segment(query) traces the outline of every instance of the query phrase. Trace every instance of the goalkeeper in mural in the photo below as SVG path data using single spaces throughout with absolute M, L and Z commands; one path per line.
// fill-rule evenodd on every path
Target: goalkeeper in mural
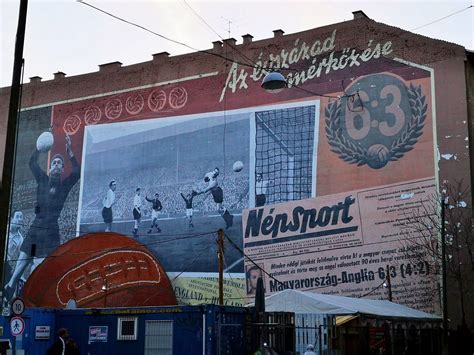
M 46 145 L 38 139 L 37 146 L 30 159 L 29 166 L 37 184 L 37 197 L 35 209 L 35 218 L 27 233 L 25 238 L 21 246 L 19 257 L 12 275 L 5 287 L 5 295 L 10 302 L 19 279 L 32 260 L 34 260 L 34 268 L 40 263 L 60 245 L 60 232 L 58 222 L 62 209 L 70 191 L 80 177 L 80 168 L 71 148 L 72 143 L 70 137 L 66 134 L 66 151 L 72 166 L 72 172 L 64 179 L 62 179 L 65 164 L 63 156 L 59 154 L 55 154 L 51 159 L 49 175 L 40 168 L 38 161 L 40 153 L 49 151 L 52 145 L 52 140 Z
M 256 207 L 260 207 L 265 205 L 267 199 L 266 198 L 267 192 L 269 185 L 272 185 L 273 183 L 272 181 L 268 181 L 263 179 L 263 175 L 261 173 L 257 173 L 256 176 L 255 191 L 256 189 L 255 200 L 255 205 Z
M 192 191 L 194 196 L 206 193 L 211 192 L 214 201 L 217 205 L 218 211 L 220 213 L 226 224 L 226 228 L 230 228 L 233 224 L 233 215 L 223 206 L 224 194 L 222 189 L 218 183 L 217 178 L 220 172 L 219 168 L 216 167 L 215 169 L 205 174 L 204 181 L 207 185 L 205 188 L 198 191 Z

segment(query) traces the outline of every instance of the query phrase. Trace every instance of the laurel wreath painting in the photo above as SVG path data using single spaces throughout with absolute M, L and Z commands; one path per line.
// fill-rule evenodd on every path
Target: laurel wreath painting
M 325 110 L 326 135 L 332 152 L 338 154 L 340 158 L 346 162 L 360 166 L 365 164 L 374 169 L 378 169 L 384 166 L 390 161 L 396 161 L 404 156 L 404 154 L 413 149 L 422 133 L 426 117 L 427 106 L 425 98 L 421 91 L 421 86 L 416 87 L 410 83 L 410 88 L 407 88 L 408 97 L 411 110 L 411 116 L 397 139 L 393 141 L 389 148 L 379 144 L 367 148 L 353 142 L 347 138 L 342 134 L 341 119 L 341 110 L 342 104 L 338 101 L 330 102 L 328 106 Z

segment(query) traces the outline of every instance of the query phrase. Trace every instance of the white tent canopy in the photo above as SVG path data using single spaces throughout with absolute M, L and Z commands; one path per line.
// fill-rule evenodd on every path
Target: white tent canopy
M 316 314 L 346 315 L 359 314 L 370 315 L 380 317 L 401 318 L 418 319 L 440 321 L 441 317 L 387 301 L 365 299 L 319 294 L 288 289 L 268 296 L 265 300 L 265 310 L 269 312 L 293 312 L 297 314 L 307 314 L 311 313 Z

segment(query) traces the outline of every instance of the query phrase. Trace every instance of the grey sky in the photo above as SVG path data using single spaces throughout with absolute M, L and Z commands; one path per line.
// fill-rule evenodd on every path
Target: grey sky
M 472 0 L 428 1 L 391 1 L 387 0 L 371 1 L 269 1 L 197 1 L 187 0 L 163 1 L 159 0 L 139 1 L 123 1 L 89 0 L 90 4 L 148 28 L 154 31 L 198 49 L 208 49 L 212 47 L 211 42 L 220 39 L 193 11 L 197 13 L 223 38 L 235 37 L 240 45 L 242 35 L 249 33 L 257 40 L 272 37 L 272 30 L 283 29 L 287 34 L 352 19 L 352 11 L 361 10 L 374 20 L 408 30 L 414 29 L 471 6 Z M 25 83 L 31 76 L 39 76 L 46 80 L 52 80 L 54 72 L 61 71 L 70 76 L 97 71 L 100 64 L 116 61 L 128 65 L 150 60 L 153 53 L 168 51 L 172 56 L 192 51 L 112 18 L 74 0 L 61 0 L 51 1 L 29 0 L 27 27 L 24 52 L 25 64 Z M 473 36 L 474 8 L 471 8 L 413 32 L 459 44 L 469 49 L 474 49 Z M 0 87 L 10 86 L 13 65 L 14 45 L 18 15 L 19 0 L 0 0 L 0 30 L 1 34 Z

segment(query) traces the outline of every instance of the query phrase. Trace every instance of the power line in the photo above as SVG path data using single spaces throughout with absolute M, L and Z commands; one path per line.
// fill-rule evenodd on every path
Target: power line
M 239 288 L 236 288 L 238 292 L 242 299 L 245 299 L 245 296 L 244 296 Z M 228 267 L 225 257 L 225 252 L 224 255 L 224 264 L 226 269 L 228 269 Z M 232 277 L 230 272 L 229 271 L 228 275 L 231 281 L 234 282 L 235 282 Z
M 473 7 L 473 5 L 471 5 L 467 7 L 445 16 L 439 19 L 433 21 L 424 25 L 414 28 L 408 31 L 414 31 L 430 25 L 441 21 L 445 19 L 453 16 L 457 14 L 465 11 Z
M 213 231 L 209 232 L 189 235 L 181 235 L 181 237 L 163 240 L 156 241 L 147 243 L 139 243 L 144 246 L 158 245 L 176 241 L 198 237 L 213 235 L 217 233 L 217 231 Z M 48 255 L 41 259 L 48 259 L 65 257 L 69 257 L 79 255 L 85 255 L 98 252 L 95 250 L 90 250 L 92 251 L 87 251 L 71 253 L 66 254 L 62 255 Z M 134 246 L 124 246 L 122 247 L 115 247 L 103 250 L 104 252 L 115 251 L 126 250 Z M 15 262 L 19 260 L 33 260 L 40 257 L 31 256 L 27 258 L 6 259 L 5 261 L 8 262 L 10 261 Z M 77 237 L 70 239 L 73 240 L 79 237 Z M 122 235 L 126 238 L 128 236 Z M 93 234 L 93 232 L 89 234 Z
M 200 50 L 189 45 L 185 43 L 178 41 L 149 29 L 143 26 L 120 17 L 109 12 L 101 9 L 86 2 L 81 0 L 76 0 L 80 3 L 90 7 L 96 10 L 120 21 L 141 29 L 154 35 L 171 42 L 180 45 L 197 52 L 206 54 L 218 57 L 227 61 L 231 61 L 241 65 L 253 68 L 256 66 L 250 65 L 246 63 L 242 63 L 226 57 L 217 53 L 205 50 Z
M 88 6 L 98 11 L 118 20 L 141 29 L 146 31 L 161 38 L 180 45 L 197 52 L 206 54 L 218 57 L 227 61 L 247 67 L 254 69 L 260 68 L 264 71 L 267 71 L 265 67 L 259 66 L 239 51 L 238 51 L 236 47 L 229 43 L 226 43 L 227 45 L 250 61 L 253 64 L 244 63 L 227 57 L 214 52 L 209 51 L 205 50 L 200 50 L 184 43 L 173 39 L 158 33 L 143 26 L 133 22 L 129 21 L 111 13 L 107 11 L 101 9 L 86 2 L 81 0 L 76 0 L 80 3 Z M 334 96 L 326 95 L 314 92 L 310 92 L 313 95 L 324 97 L 338 99 L 342 98 L 339 96 Z M 298 72 L 298 70 L 291 68 L 282 68 L 279 70 L 291 71 Z M 297 85 L 292 85 L 292 88 L 297 88 Z
M 218 57 L 227 61 L 251 68 L 259 68 L 265 71 L 268 71 L 261 66 L 257 65 L 253 60 L 249 58 L 230 43 L 225 43 L 228 45 L 242 57 L 250 62 L 251 64 L 240 62 L 214 52 L 203 50 L 199 50 L 185 43 L 173 39 L 156 32 L 136 23 L 127 20 L 90 4 L 82 0 L 77 0 L 77 1 L 111 17 L 128 24 L 146 31 L 161 38 L 195 51 Z M 396 36 L 392 35 L 381 40 L 386 40 L 394 38 L 398 38 L 414 30 L 422 28 L 472 8 L 472 5 L 468 7 L 457 11 L 444 17 L 413 29 Z M 222 39 L 222 37 L 184 0 L 183 1 L 190 10 L 216 34 Z M 346 97 L 352 97 L 353 95 L 334 96 L 321 94 L 307 90 L 305 91 L 313 95 L 330 98 L 339 99 Z M 291 68 L 280 68 L 280 70 L 299 72 L 298 70 Z M 301 88 L 296 85 L 292 85 L 291 88 Z M 424 64 L 430 63 L 428 62 Z
M 256 267 L 264 273 L 269 277 L 285 287 L 286 288 L 287 288 L 285 284 L 277 279 L 272 275 L 267 272 L 267 271 L 257 264 L 254 260 L 244 253 L 244 252 L 230 237 L 226 234 L 224 234 L 225 236 L 228 240 L 231 245 L 235 248 L 248 260 Z
M 199 18 L 210 30 L 220 38 L 223 39 L 220 34 L 211 27 L 206 20 L 202 17 L 188 4 L 186 0 L 183 0 L 183 3 Z
M 225 237 L 229 240 L 230 244 L 236 248 L 239 252 L 243 254 L 246 259 L 247 259 L 255 266 L 271 278 L 276 281 L 280 284 L 284 286 L 285 290 L 286 289 L 288 288 L 286 284 L 280 281 L 275 278 L 264 269 L 257 264 L 247 255 L 234 243 L 230 237 L 225 234 Z M 367 293 L 360 296 L 357 298 L 362 298 L 369 295 L 374 292 L 382 286 L 385 282 L 385 279 L 381 284 L 377 286 L 373 289 Z M 305 288 L 306 291 L 311 290 L 315 290 L 322 289 L 330 287 L 332 287 L 332 285 L 327 285 L 325 286 L 321 286 L 309 288 Z
M 197 11 L 192 8 L 186 1 L 187 0 L 183 0 L 183 1 L 187 6 L 212 32 L 214 32 L 223 42 L 224 40 L 220 34 L 212 28 L 204 18 L 197 13 Z M 250 58 L 240 51 L 236 47 L 229 43 L 227 43 L 231 48 L 239 54 L 242 58 L 247 60 L 248 61 L 255 67 L 258 65 Z M 230 29 L 229 31 L 229 38 L 230 36 Z
M 385 282 L 385 279 L 381 284 L 377 286 L 370 291 L 364 294 L 357 297 L 358 298 L 362 298 L 371 294 L 377 290 L 381 287 L 382 287 Z
M 174 281 L 179 277 L 185 272 L 189 270 L 192 265 L 194 265 L 195 261 L 199 258 L 205 253 L 203 252 L 208 252 L 212 250 L 210 247 L 210 246 L 214 244 L 214 240 L 210 243 L 205 245 L 205 248 L 200 251 L 192 261 L 187 264 L 186 267 L 173 278 L 172 281 Z
M 245 56 L 244 57 L 254 64 L 242 63 L 210 51 L 200 50 L 189 45 L 156 32 L 146 27 L 113 14 L 88 3 L 82 0 L 76 0 L 80 3 L 88 6 L 98 11 L 114 18 L 118 20 L 141 29 L 146 31 L 161 38 L 195 51 L 219 57 L 228 61 L 231 61 L 244 66 L 255 68 L 260 67 L 255 64 L 253 60 Z M 465 8 L 423 25 L 406 31 L 406 33 L 422 28 L 441 21 L 445 19 L 467 10 L 473 7 L 473 4 Z M 184 0 L 183 1 L 199 19 L 205 23 L 218 37 L 222 39 L 222 37 Z M 386 40 L 399 37 L 404 35 L 405 33 L 397 36 L 393 35 L 388 37 L 382 39 Z M 283 70 L 297 71 L 296 69 L 290 68 L 280 68 Z M 241 54 L 234 46 L 230 45 L 236 51 Z
M 33 226 L 33 224 L 20 223 L 16 222 L 14 224 L 21 227 L 30 229 L 34 228 L 38 230 L 43 230 L 53 232 L 59 232 L 74 233 L 80 236 L 88 234 L 99 233 L 105 233 L 105 231 L 93 231 L 87 232 L 83 230 L 79 229 L 71 228 L 54 228 L 39 226 Z M 210 232 L 205 232 L 197 234 L 195 233 L 183 233 L 179 234 L 173 233 L 172 234 L 160 233 L 160 237 L 177 236 L 191 236 L 202 235 L 214 233 L 218 231 L 208 231 Z M 149 236 L 149 233 L 143 234 L 136 234 L 140 237 Z M 115 232 L 114 233 L 120 234 L 122 233 Z M 20 212 L 22 210 L 16 209 Z M 128 221 L 123 221 L 126 222 Z

